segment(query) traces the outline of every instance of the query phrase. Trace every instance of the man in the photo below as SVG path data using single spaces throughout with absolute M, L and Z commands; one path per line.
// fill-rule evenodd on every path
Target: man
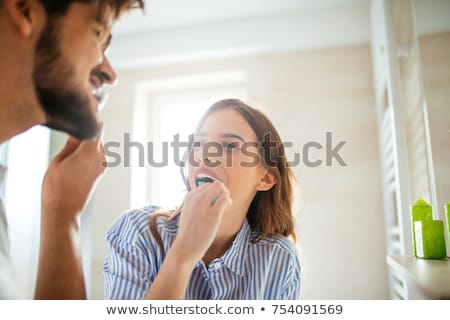
M 79 247 L 79 217 L 95 182 L 104 170 L 105 160 L 100 139 L 102 124 L 98 118 L 98 107 L 105 101 L 101 89 L 103 84 L 113 84 L 117 78 L 105 56 L 110 40 L 111 25 L 122 13 L 136 6 L 143 8 L 143 0 L 0 0 L 0 143 L 36 125 L 43 125 L 66 132 L 71 135 L 62 151 L 53 159 L 45 176 L 42 189 L 41 238 L 38 274 L 35 295 L 35 299 L 86 299 Z M 14 280 L 9 258 L 9 247 L 4 209 L 0 200 L 0 298 L 23 298 Z M 0 167 L 0 184 L 6 169 Z

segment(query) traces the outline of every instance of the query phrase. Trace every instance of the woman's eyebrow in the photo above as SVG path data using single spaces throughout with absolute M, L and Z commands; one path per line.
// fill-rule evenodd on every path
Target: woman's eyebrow
M 225 134 L 220 135 L 225 138 L 236 138 L 240 140 L 245 143 L 244 139 L 240 136 L 236 134 L 229 133 L 225 133 Z
M 235 138 L 240 140 L 245 143 L 245 140 L 240 136 L 236 134 L 230 133 L 225 133 L 218 135 L 223 138 Z M 200 133 L 196 136 L 200 137 L 204 137 L 208 135 L 205 133 Z

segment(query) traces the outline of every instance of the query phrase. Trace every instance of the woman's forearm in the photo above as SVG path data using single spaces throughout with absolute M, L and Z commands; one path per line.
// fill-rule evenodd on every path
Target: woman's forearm
M 185 294 L 192 271 L 194 268 L 197 261 L 190 256 L 183 248 L 175 243 L 169 251 L 162 265 L 145 298 L 145 299 L 158 300 L 175 300 L 183 299 Z

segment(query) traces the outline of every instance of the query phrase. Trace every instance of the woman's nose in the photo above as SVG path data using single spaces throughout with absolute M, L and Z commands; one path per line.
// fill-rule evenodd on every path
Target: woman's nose
M 217 167 L 221 163 L 220 159 L 224 156 L 223 153 L 223 149 L 220 143 L 212 141 L 207 142 L 202 144 L 203 145 L 194 146 L 194 158 L 196 162 L 201 163 L 208 167 Z

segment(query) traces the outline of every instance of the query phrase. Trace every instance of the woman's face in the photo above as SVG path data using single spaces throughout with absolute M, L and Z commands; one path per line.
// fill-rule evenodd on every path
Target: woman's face
M 246 213 L 251 202 L 257 191 L 267 189 L 268 171 L 261 163 L 257 145 L 257 137 L 248 123 L 240 114 L 231 108 L 227 108 L 214 112 L 207 117 L 194 140 L 194 150 L 189 160 L 189 171 L 188 178 L 191 189 L 195 189 L 199 181 L 211 179 L 220 180 L 229 190 L 233 204 L 231 210 Z

